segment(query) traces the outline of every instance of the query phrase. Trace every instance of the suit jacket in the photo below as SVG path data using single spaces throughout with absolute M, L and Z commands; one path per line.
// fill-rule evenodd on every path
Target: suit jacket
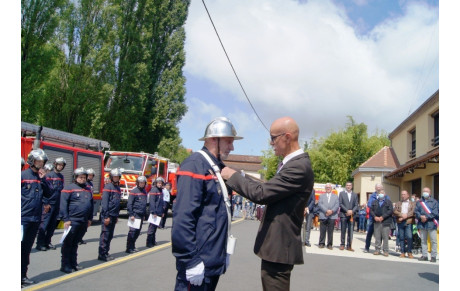
M 308 199 L 312 192 L 314 178 L 309 157 L 307 153 L 303 153 L 290 159 L 273 178 L 264 183 L 247 178 L 242 176 L 238 173 L 233 174 L 226 183 L 239 194 L 259 204 L 263 204 L 267 205 L 259 228 L 254 247 L 254 253 L 265 261 L 294 265 L 292 264 L 303 264 L 303 252 L 301 238 L 301 229 L 304 217 L 303 214 Z
M 415 214 L 416 202 L 409 201 L 408 213 L 407 214 L 407 219 L 405 220 L 406 224 L 413 224 L 415 221 Z M 398 218 L 402 217 L 402 201 L 400 201 L 395 203 L 395 206 L 393 210 L 393 213 L 396 218 L 396 222 L 399 223 Z
M 327 195 L 328 194 L 324 193 L 320 195 L 318 203 L 320 211 L 319 212 L 319 219 L 329 219 L 327 218 L 334 219 L 332 220 L 337 219 L 338 215 L 339 201 L 338 196 L 332 193 L 330 199 L 329 204 L 328 202 Z M 330 209 L 331 211 L 332 209 L 333 214 L 329 216 L 326 216 L 326 211 Z
M 339 217 L 347 217 L 345 213 L 349 210 L 353 210 L 353 217 L 355 217 L 359 209 L 358 202 L 358 198 L 356 193 L 354 192 L 351 193 L 351 198 L 352 199 L 348 200 L 348 195 L 346 191 L 342 191 L 339 195 L 339 202 L 340 210 Z

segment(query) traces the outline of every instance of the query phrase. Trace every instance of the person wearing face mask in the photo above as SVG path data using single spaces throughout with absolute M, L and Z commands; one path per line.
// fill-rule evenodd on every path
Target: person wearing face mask
M 389 252 L 389 248 L 388 243 L 391 223 L 392 219 L 393 211 L 393 207 L 392 203 L 390 199 L 386 197 L 384 190 L 380 190 L 376 200 L 373 201 L 370 210 L 370 214 L 373 218 L 374 224 L 375 250 L 374 255 L 378 255 L 381 254 L 381 249 L 383 249 L 383 255 L 388 258 Z M 383 248 L 382 245 L 382 240 L 383 242 Z
M 401 200 L 395 204 L 394 211 L 394 215 L 396 218 L 398 230 L 398 236 L 400 244 L 401 252 L 400 258 L 406 257 L 405 254 L 407 251 L 407 257 L 413 259 L 412 250 L 412 245 L 413 239 L 412 235 L 414 219 L 415 215 L 414 213 L 415 209 L 415 202 L 409 200 L 409 193 L 404 189 L 401 193 Z M 407 240 L 407 247 L 406 249 L 405 240 Z
M 418 220 L 417 227 L 420 232 L 422 249 L 422 256 L 418 261 L 428 261 L 427 246 L 427 238 L 429 234 L 432 245 L 431 248 L 431 262 L 436 262 L 437 254 L 437 229 L 439 225 L 438 221 L 439 219 L 439 210 L 438 201 L 431 197 L 431 191 L 429 187 L 423 188 L 422 198 L 417 202 L 415 210 L 415 215 Z
M 86 170 L 82 167 L 81 167 L 74 170 L 73 177 L 73 183 L 67 186 L 65 186 L 61 193 L 60 208 L 60 215 L 64 223 L 64 227 L 66 230 L 71 227 L 62 244 L 61 253 L 61 271 L 65 273 L 81 270 L 83 268 L 77 264 L 77 257 L 78 243 L 83 235 L 87 227 L 91 226 L 93 209 L 93 198 L 86 185 L 87 175 Z

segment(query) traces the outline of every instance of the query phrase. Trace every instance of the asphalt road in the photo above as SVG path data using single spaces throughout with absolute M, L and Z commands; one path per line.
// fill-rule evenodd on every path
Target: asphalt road
M 69 274 L 60 272 L 60 246 L 59 241 L 63 230 L 57 229 L 52 241 L 58 249 L 43 252 L 32 250 L 28 278 L 39 282 L 23 290 L 173 290 L 176 276 L 175 259 L 171 252 L 170 237 L 171 217 L 167 221 L 167 229 L 157 231 L 157 241 L 159 245 L 148 250 L 145 245 L 147 226 L 145 221 L 136 246 L 141 252 L 129 255 L 125 253 L 128 229 L 126 215 L 122 215 L 116 227 L 110 253 L 116 259 L 110 262 L 97 261 L 97 254 L 100 229 L 100 225 L 91 226 L 85 236 L 86 245 L 80 245 L 78 252 L 78 260 L 83 270 Z M 391 253 L 389 258 L 362 253 L 361 245 L 364 240 L 364 234 L 355 233 L 354 244 L 355 252 L 339 251 L 339 231 L 334 234 L 334 250 L 317 249 L 318 231 L 313 230 L 311 236 L 312 248 L 306 248 L 304 255 L 305 264 L 295 266 L 291 278 L 291 290 L 403 290 L 439 290 L 439 263 L 428 263 L 398 258 L 396 253 Z M 217 290 L 262 290 L 260 279 L 260 259 L 252 251 L 259 221 L 238 219 L 233 222 L 232 233 L 238 238 L 236 251 L 231 259 L 230 270 L 220 278 Z

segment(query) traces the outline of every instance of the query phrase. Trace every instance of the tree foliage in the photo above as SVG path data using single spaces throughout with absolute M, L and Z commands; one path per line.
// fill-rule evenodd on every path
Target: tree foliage
M 183 154 L 177 125 L 187 110 L 185 103 L 185 79 L 182 72 L 185 61 L 184 45 L 185 39 L 184 25 L 190 1 L 178 0 L 90 0 L 28 1 L 22 0 L 22 104 L 21 113 L 22 120 L 62 130 L 108 141 L 113 149 L 131 151 L 164 152 L 170 155 Z
M 384 146 L 388 146 L 390 142 L 385 132 L 378 132 L 371 136 L 368 136 L 367 127 L 364 123 L 356 124 L 352 117 L 348 115 L 348 121 L 345 128 L 336 132 L 332 132 L 326 137 L 316 138 L 312 138 L 309 144 L 304 144 L 304 151 L 309 153 L 310 158 L 315 178 L 315 182 L 321 183 L 325 183 L 329 182 L 343 185 L 348 181 L 353 181 L 351 176 L 352 172 Z M 272 149 L 263 152 L 262 163 L 264 168 L 261 172 L 267 180 L 275 175 L 278 163 L 281 159 L 275 156 Z
M 343 185 L 348 181 L 354 180 L 351 175 L 353 171 L 383 147 L 391 144 L 386 133 L 380 132 L 368 137 L 367 127 L 364 123 L 356 124 L 352 117 L 348 115 L 348 121 L 345 128 L 331 133 L 326 138 L 312 139 L 307 151 L 309 153 L 315 177 L 315 182 L 324 183 L 330 182 Z

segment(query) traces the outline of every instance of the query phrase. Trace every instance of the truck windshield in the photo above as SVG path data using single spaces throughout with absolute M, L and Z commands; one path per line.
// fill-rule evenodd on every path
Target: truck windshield
M 142 171 L 143 169 L 143 165 L 144 159 L 143 157 L 131 156 L 126 156 L 122 155 L 124 156 L 110 156 L 106 163 L 105 168 L 109 169 L 118 168 L 124 168 L 125 171 Z

